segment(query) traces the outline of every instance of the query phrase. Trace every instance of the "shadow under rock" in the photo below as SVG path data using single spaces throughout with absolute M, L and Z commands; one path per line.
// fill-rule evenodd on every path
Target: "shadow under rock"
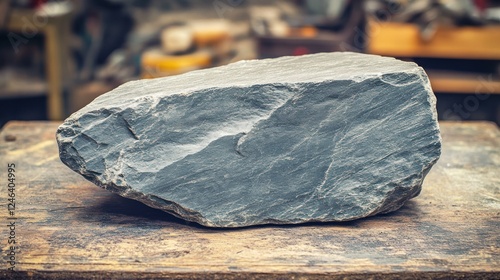
M 240 229 L 252 228 L 271 227 L 289 228 L 300 227 L 344 227 L 359 228 L 379 226 L 379 224 L 373 222 L 380 222 L 397 223 L 406 222 L 409 220 L 415 220 L 420 217 L 422 213 L 419 207 L 417 202 L 410 200 L 405 203 L 401 208 L 395 211 L 389 213 L 383 214 L 379 214 L 372 216 L 349 221 L 337 222 L 310 222 L 299 224 L 276 224 L 262 225 L 252 226 L 244 228 L 237 228 Z
M 170 227 L 174 228 L 187 226 L 197 228 L 207 228 L 197 224 L 186 221 L 164 211 L 150 207 L 138 201 L 122 197 L 116 194 L 110 194 L 96 202 L 82 209 L 82 211 L 77 217 L 83 221 L 90 222 L 95 222 L 112 225 L 119 225 L 132 224 L 142 226 L 153 226 Z
M 422 212 L 419 208 L 418 203 L 413 200 L 406 202 L 404 206 L 394 212 L 372 216 L 351 221 L 339 222 L 311 222 L 299 224 L 274 224 L 258 225 L 235 228 L 213 228 L 204 226 L 193 222 L 189 222 L 161 210 L 150 207 L 138 201 L 122 197 L 115 194 L 110 194 L 97 203 L 84 208 L 79 216 L 80 219 L 89 222 L 97 222 L 105 224 L 113 224 L 117 225 L 130 224 L 141 226 L 170 227 L 173 228 L 188 227 L 208 232 L 229 231 L 237 231 L 261 228 L 284 228 L 307 227 L 348 227 L 359 228 L 377 225 L 377 223 L 372 223 L 381 221 L 392 222 L 403 222 L 418 219 Z

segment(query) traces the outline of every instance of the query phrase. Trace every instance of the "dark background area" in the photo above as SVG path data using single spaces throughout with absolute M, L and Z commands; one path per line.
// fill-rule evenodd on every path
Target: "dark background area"
M 100 95 L 127 81 L 143 78 L 151 78 L 175 75 L 198 69 L 218 66 L 244 59 L 252 59 L 333 51 L 354 51 L 392 56 L 415 62 L 425 68 L 438 99 L 437 109 L 440 120 L 486 120 L 500 123 L 500 16 L 499 1 L 476 0 L 466 1 L 433 1 L 361 0 L 329 1 L 325 0 L 281 1 L 218 0 L 212 1 L 155 0 L 145 1 L 123 0 L 66 1 L 24 0 L 0 0 L 0 109 L 0 127 L 10 120 L 62 120 Z M 49 28 L 55 28 L 57 36 L 49 32 Z M 57 97 L 61 103 L 54 106 Z

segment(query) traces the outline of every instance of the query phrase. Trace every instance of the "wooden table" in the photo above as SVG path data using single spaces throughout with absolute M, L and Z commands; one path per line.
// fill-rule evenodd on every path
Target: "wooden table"
M 77 279 L 82 278 L 181 278 L 185 279 L 230 278 L 329 278 L 365 279 L 369 276 L 373 278 L 396 279 L 449 278 L 500 279 L 500 133 L 495 124 L 484 122 L 460 123 L 441 123 L 443 142 L 443 153 L 441 159 L 428 175 L 421 194 L 397 212 L 346 223 L 309 224 L 298 226 L 265 226 L 227 230 L 211 229 L 188 223 L 134 201 L 119 197 L 95 186 L 64 166 L 59 160 L 54 135 L 58 122 L 9 122 L 0 134 L 0 159 L 2 187 L 0 194 L 0 219 L 5 226 L 15 221 L 16 259 L 15 272 L 10 272 L 8 238 L 12 234 L 8 226 L 2 227 L 0 236 L 2 260 L 0 277 Z M 15 163 L 15 220 L 11 220 L 8 212 L 7 167 L 9 163 Z

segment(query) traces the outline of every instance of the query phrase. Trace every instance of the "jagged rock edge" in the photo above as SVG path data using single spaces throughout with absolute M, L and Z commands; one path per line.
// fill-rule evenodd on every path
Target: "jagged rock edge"
M 84 172 L 80 169 L 75 169 L 63 161 L 63 163 L 93 183 L 100 187 L 111 191 L 125 198 L 139 201 L 153 208 L 162 210 L 176 217 L 208 227 L 218 227 L 219 225 L 212 223 L 208 220 L 200 213 L 169 200 L 152 195 L 144 194 L 134 190 L 130 185 L 120 186 L 112 183 L 108 184 L 103 184 L 96 179 L 95 172 Z M 427 94 L 427 100 L 431 106 L 432 116 L 435 126 L 432 128 L 439 131 L 439 126 L 437 120 L 437 113 L 435 109 L 436 99 L 430 86 L 430 82 L 425 76 L 425 72 L 421 67 L 417 67 L 415 72 L 411 73 L 417 75 L 423 82 L 424 87 L 429 94 Z M 406 200 L 396 200 L 388 204 L 389 199 L 396 190 L 396 188 L 391 194 L 385 198 L 381 205 L 370 212 L 366 217 L 392 212 L 400 208 L 405 204 Z M 325 82 L 342 82 L 347 81 L 355 84 L 372 79 L 378 79 L 385 83 L 390 84 L 390 82 L 383 79 L 381 75 L 371 75 L 367 76 L 356 76 L 350 79 L 342 80 L 325 80 Z M 412 198 L 418 195 L 426 175 L 439 158 L 439 156 L 422 169 L 421 174 L 417 180 L 418 184 L 413 186 L 417 188 L 417 191 L 413 193 Z M 273 219 L 265 219 L 261 225 L 270 224 L 300 224 L 321 221 L 318 219 L 314 219 L 295 221 L 288 220 L 280 221 Z M 86 114 L 99 113 L 98 109 L 82 113 L 76 112 L 68 118 L 72 126 L 77 123 L 80 128 L 81 126 L 75 118 Z M 296 90 L 308 85 L 310 83 L 305 82 L 303 83 L 279 83 L 279 85 Z M 193 91 L 188 93 L 179 92 L 168 96 L 181 95 L 193 95 L 207 90 L 222 89 L 226 87 L 213 87 Z M 116 107 L 102 108 L 111 111 L 114 115 L 123 111 L 123 109 Z M 280 106 L 276 107 L 268 117 L 272 116 L 276 110 L 288 103 L 297 94 L 295 94 Z M 74 131 L 65 121 L 58 129 L 56 135 L 65 127 L 69 128 Z M 330 220 L 330 222 L 339 222 L 355 220 L 360 218 L 351 218 L 349 219 L 342 219 Z M 59 153 L 62 154 L 63 141 L 59 141 L 59 136 L 58 139 Z M 277 84 L 255 84 L 251 86 L 273 86 Z M 247 227 L 239 225 L 225 225 L 225 227 Z M 438 143 L 441 143 L 441 136 L 438 132 Z M 247 86 L 237 86 L 233 88 L 247 88 Z M 253 127 L 263 120 L 259 120 L 251 127 Z M 441 154 L 441 145 L 439 148 L 439 155 Z M 72 138 L 76 137 L 77 133 L 70 137 Z M 389 72 L 383 74 L 397 74 Z M 129 100 L 133 104 L 135 99 Z M 159 200 L 168 205 L 157 202 Z M 159 100 L 162 98 L 155 98 L 151 95 L 155 99 Z M 78 151 L 73 148 L 78 155 Z M 137 97 L 140 99 L 145 97 Z M 126 86 L 127 83 L 121 86 Z

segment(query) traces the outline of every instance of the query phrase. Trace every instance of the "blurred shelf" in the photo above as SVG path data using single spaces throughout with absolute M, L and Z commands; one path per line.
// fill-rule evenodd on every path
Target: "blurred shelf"
M 48 87 L 46 82 L 42 80 L 28 79 L 24 80 L 10 80 L 5 84 L 0 87 L 0 99 L 22 98 L 39 96 L 43 96 L 47 95 Z
M 490 25 L 478 27 L 453 27 L 439 26 L 432 39 L 427 42 L 422 40 L 418 26 L 411 24 L 391 22 L 379 22 L 372 20 L 368 20 L 368 47 L 367 49 L 369 53 L 399 57 L 421 57 L 444 58 L 473 59 L 481 59 L 500 60 L 500 25 Z
M 19 37 L 28 40 L 36 34 L 44 34 L 45 38 L 45 44 L 46 70 L 46 85 L 44 85 L 44 91 L 47 96 L 47 112 L 49 120 L 61 120 L 65 118 L 64 101 L 63 95 L 68 86 L 69 76 L 66 66 L 68 62 L 69 40 L 71 17 L 71 6 L 65 2 L 55 2 L 51 3 L 47 3 L 39 9 L 22 9 L 14 8 L 9 10 L 9 16 L 6 21 L 4 28 L 15 33 Z M 1 94 L 7 96 L 22 95 L 22 93 L 28 93 L 33 94 L 43 87 L 40 84 L 29 81 L 22 82 L 23 85 L 15 85 L 11 91 L 10 86 Z
M 465 73 L 441 71 L 427 71 L 433 91 L 437 93 L 458 93 L 469 94 L 473 93 L 482 94 L 500 94 L 500 79 L 490 74 L 481 74 Z
M 368 53 L 404 58 L 430 58 L 474 60 L 497 60 L 500 66 L 500 25 L 490 25 L 478 27 L 462 27 L 442 26 L 438 27 L 433 37 L 428 41 L 422 40 L 419 27 L 413 24 L 390 22 L 381 22 L 370 19 L 368 23 L 369 38 L 367 48 Z M 434 71 L 426 69 L 434 92 L 439 93 L 474 94 L 500 94 L 500 79 L 493 73 L 474 74 L 455 71 Z
M 260 58 L 270 58 L 284 56 L 290 56 L 307 54 L 312 53 L 342 51 L 341 43 L 347 40 L 347 38 L 343 36 L 328 32 L 324 32 L 312 37 L 289 36 L 281 37 L 267 35 L 257 36 L 257 45 Z

